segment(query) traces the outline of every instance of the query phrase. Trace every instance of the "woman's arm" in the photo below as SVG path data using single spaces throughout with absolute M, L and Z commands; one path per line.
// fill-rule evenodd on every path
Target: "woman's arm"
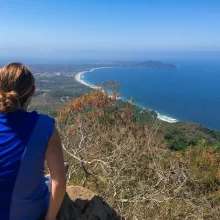
M 59 210 L 63 200 L 65 194 L 66 186 L 66 175 L 65 171 L 63 155 L 61 142 L 59 134 L 56 128 L 55 126 L 55 128 L 52 137 L 51 137 L 47 148 L 46 155 L 46 159 L 50 173 L 52 181 L 52 186 L 51 190 L 49 207 L 47 212 L 46 219 L 47 220 L 55 220 L 57 214 Z

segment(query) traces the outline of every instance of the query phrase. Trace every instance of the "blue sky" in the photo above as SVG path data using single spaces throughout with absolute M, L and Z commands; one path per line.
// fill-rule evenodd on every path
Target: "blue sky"
M 19 54 L 22 56 L 52 56 L 57 57 L 67 55 L 85 53 L 93 51 L 103 52 L 128 51 L 220 51 L 220 0 L 187 0 L 183 1 L 177 0 L 68 0 L 35 0 L 31 1 L 23 0 L 0 0 L 0 57 Z

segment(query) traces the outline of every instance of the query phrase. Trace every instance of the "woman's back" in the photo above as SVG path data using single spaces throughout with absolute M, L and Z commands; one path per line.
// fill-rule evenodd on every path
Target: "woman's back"
M 54 124 L 54 120 L 45 115 L 40 115 L 35 112 L 29 113 L 26 110 L 30 104 L 35 91 L 35 79 L 29 68 L 20 63 L 12 63 L 0 68 L 0 220 L 34 220 L 46 213 L 46 219 L 51 220 L 55 220 L 65 194 L 66 182 L 64 162 L 61 141 L 57 130 Z M 50 178 L 44 178 L 44 160 L 48 161 L 47 162 L 50 173 Z
M 34 219 L 40 216 L 42 210 L 46 210 L 48 208 L 49 196 L 49 192 L 45 182 L 43 170 L 45 157 L 45 153 L 47 148 L 48 142 L 53 133 L 54 127 L 54 120 L 49 117 L 44 115 L 40 115 L 35 112 L 30 113 L 23 110 L 17 110 L 13 112 L 3 113 L 0 114 L 0 220 L 13 219 Z

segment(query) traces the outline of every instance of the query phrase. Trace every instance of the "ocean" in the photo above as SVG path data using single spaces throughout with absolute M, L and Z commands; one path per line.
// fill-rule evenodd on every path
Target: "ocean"
M 136 103 L 135 104 L 141 107 L 155 110 L 157 112 L 160 119 L 167 121 L 171 123 L 178 121 L 194 122 L 220 131 L 220 60 L 216 59 L 200 60 L 167 60 L 164 62 L 174 64 L 178 66 L 176 69 L 150 68 L 107 68 L 97 69 L 80 74 L 80 80 L 91 86 L 106 81 L 119 81 L 121 84 L 119 89 L 121 98 L 128 101 L 131 98 L 136 98 Z

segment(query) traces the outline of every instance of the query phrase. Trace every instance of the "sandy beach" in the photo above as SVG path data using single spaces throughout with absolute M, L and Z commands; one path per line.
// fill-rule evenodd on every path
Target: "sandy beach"
M 86 83 L 83 79 L 83 74 L 86 73 L 91 72 L 98 69 L 112 68 L 110 67 L 101 67 L 97 68 L 93 68 L 90 70 L 80 72 L 76 74 L 75 79 L 80 83 L 94 89 L 98 89 L 98 88 L 97 86 Z

